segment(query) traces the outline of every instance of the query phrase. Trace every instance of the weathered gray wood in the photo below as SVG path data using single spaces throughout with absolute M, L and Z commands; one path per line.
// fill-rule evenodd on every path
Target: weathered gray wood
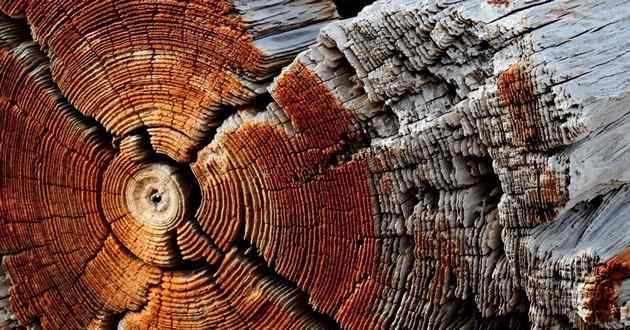
M 318 46 L 302 56 L 302 62 L 309 63 L 344 105 L 353 110 L 372 134 L 371 145 L 360 152 L 373 159 L 371 169 L 381 213 L 374 223 L 383 235 L 411 235 L 416 243 L 415 263 L 403 272 L 392 262 L 390 274 L 406 278 L 407 285 L 394 290 L 387 299 L 394 299 L 393 327 L 432 327 L 449 322 L 426 311 L 451 299 L 472 300 L 484 319 L 527 311 L 534 328 L 588 324 L 617 328 L 629 324 L 626 286 L 619 281 L 611 286 L 620 293 L 619 298 L 590 296 L 612 292 L 589 292 L 585 287 L 596 285 L 595 272 L 630 245 L 626 224 L 630 211 L 625 209 L 624 194 L 630 160 L 624 151 L 628 146 L 627 121 L 630 15 L 628 1 L 542 1 L 493 3 L 482 1 L 378 1 L 352 20 L 332 24 L 324 29 Z M 440 292 L 434 287 L 414 284 L 432 280 L 425 267 L 434 264 L 454 272 L 453 288 Z M 365 95 L 351 95 L 342 87 L 354 81 L 365 90 Z M 368 110 L 366 102 L 348 103 L 347 99 L 366 99 L 382 106 L 382 110 Z M 443 241 L 445 245 L 427 249 L 420 247 L 426 239 Z M 611 306 L 594 306 L 593 299 L 612 299 Z M 629 277 L 625 260 L 616 276 Z M 600 311 L 592 309 L 611 307 L 622 312 Z M 356 71 L 337 78 L 332 72 Z M 439 200 L 432 211 L 426 200 Z M 588 203 L 598 198 L 606 208 Z M 416 195 L 410 202 L 409 190 Z M 437 238 L 447 232 L 448 238 Z
M 115 301 L 92 280 L 89 294 L 77 289 L 63 298 L 86 309 L 73 316 L 70 327 L 108 328 L 116 324 L 152 328 L 185 326 L 269 326 L 277 313 L 281 323 L 312 327 L 423 329 L 620 329 L 630 326 L 630 119 L 630 0 L 378 0 L 355 18 L 340 20 L 332 1 L 296 0 L 233 0 L 229 9 L 261 56 L 254 69 L 232 69 L 231 53 L 221 54 L 221 65 L 243 88 L 217 103 L 235 108 L 227 118 L 212 118 L 213 132 L 191 143 L 181 159 L 188 161 L 201 192 L 198 210 L 176 209 L 177 217 L 164 233 L 116 230 L 116 222 L 123 217 L 131 223 L 154 211 L 131 203 L 112 206 L 117 184 L 130 178 L 110 158 L 138 163 L 156 157 L 145 136 L 115 133 L 112 151 L 73 107 L 62 98 L 46 61 L 16 22 L 0 19 L 0 54 L 41 92 L 66 111 L 36 108 L 59 121 L 60 132 L 90 132 L 91 140 L 69 149 L 53 149 L 60 154 L 103 152 L 89 159 L 104 183 L 88 176 L 84 190 L 99 195 L 89 200 L 72 192 L 49 194 L 49 182 L 40 179 L 33 209 L 53 212 L 47 202 L 62 194 L 81 210 L 107 206 L 93 212 L 108 241 L 86 240 L 95 253 L 84 260 L 91 260 L 120 245 L 122 262 L 110 257 L 107 267 L 123 273 L 111 279 L 130 284 L 125 293 L 137 299 L 125 304 Z M 42 318 L 44 326 L 64 323 L 46 300 L 30 292 L 50 283 L 20 272 L 16 259 L 32 247 L 20 245 L 32 237 L 48 239 L 53 230 L 34 220 L 32 236 L 25 235 L 18 214 L 0 212 L 2 250 L 12 262 L 6 270 L 22 276 L 15 284 L 0 270 L 0 327 Z M 30 196 L 12 182 L 1 205 L 14 212 Z M 0 78 L 12 90 L 1 110 L 13 115 L 13 104 L 25 99 L 14 80 Z M 50 172 L 68 170 L 30 149 L 23 153 L 43 157 Z M 13 297 L 19 313 L 12 314 L 7 296 L 11 286 L 21 288 Z M 178 151 L 182 139 L 166 136 L 162 142 Z M 22 178 L 20 170 L 8 164 L 5 176 Z M 168 260 L 157 264 L 153 259 L 163 247 Z M 25 123 L 33 116 L 34 106 L 23 109 Z M 124 273 L 142 263 L 139 277 Z M 178 195 L 178 205 L 188 205 L 188 193 Z M 21 143 L 20 136 L 7 128 L 6 135 Z M 231 38 L 237 29 L 221 27 Z M 45 135 L 55 132 L 40 122 Z M 97 226 L 76 224 L 77 231 Z M 48 258 L 66 257 L 55 250 Z M 26 164 L 37 169 L 38 160 Z

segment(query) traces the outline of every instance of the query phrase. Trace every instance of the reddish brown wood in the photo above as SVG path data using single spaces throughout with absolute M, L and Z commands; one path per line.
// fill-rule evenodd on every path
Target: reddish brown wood
M 353 19 L 340 20 L 333 0 L 0 0 L 0 273 L 0 328 L 89 329 L 517 329 L 622 328 L 630 324 L 630 255 L 627 225 L 630 197 L 627 144 L 629 90 L 626 27 L 630 5 L 622 1 L 430 1 L 380 0 Z M 337 1 L 345 13 L 367 2 Z M 600 38 L 612 30 L 620 34 L 613 39 Z
M 1 2 L 0 9 L 11 15 L 25 15 L 32 27 L 35 40 L 49 50 L 53 76 L 63 94 L 82 113 L 97 120 L 111 133 L 121 137 L 144 128 L 149 132 L 153 149 L 178 161 L 190 161 L 192 152 L 209 136 L 211 128 L 219 124 L 216 118 L 226 116 L 224 106 L 240 104 L 255 97 L 255 93 L 244 85 L 244 77 L 255 81 L 270 75 L 277 67 L 255 46 L 246 26 L 227 0 L 191 1 L 126 1 L 122 2 L 81 0 L 65 1 L 20 1 Z
M 269 114 L 245 119 L 239 126 L 220 135 L 214 144 L 202 153 L 193 167 L 196 177 L 203 178 L 202 191 L 204 196 L 211 196 L 215 204 L 201 207 L 198 215 L 209 236 L 228 232 L 237 225 L 244 226 L 245 238 L 259 248 L 263 257 L 281 274 L 310 294 L 311 302 L 317 310 L 342 320 L 346 324 L 358 327 L 374 324 L 378 316 L 369 312 L 367 303 L 378 295 L 377 277 L 367 278 L 366 274 L 377 274 L 377 241 L 374 237 L 372 206 L 366 161 L 362 159 L 350 160 L 335 166 L 330 163 L 332 158 L 349 144 L 361 138 L 362 133 L 354 127 L 351 114 L 340 105 L 315 74 L 298 61 L 278 78 L 273 94 L 291 126 L 276 122 L 275 116 L 282 116 L 278 109 Z M 218 210 L 229 211 L 235 205 L 242 206 L 226 217 L 217 217 Z M 319 104 L 316 109 L 309 105 L 314 103 Z

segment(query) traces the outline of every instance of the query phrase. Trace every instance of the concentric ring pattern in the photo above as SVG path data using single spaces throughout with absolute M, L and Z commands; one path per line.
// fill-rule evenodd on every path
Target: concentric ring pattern
M 605 181 L 606 191 L 594 189 L 609 172 L 587 179 L 579 155 L 601 152 L 580 139 L 618 129 L 611 120 L 628 116 L 582 111 L 581 104 L 598 105 L 582 86 L 594 86 L 611 77 L 609 63 L 625 60 L 626 47 L 606 46 L 589 35 L 607 27 L 583 17 L 588 31 L 566 40 L 576 26 L 566 8 L 549 7 L 559 2 L 379 0 L 352 19 L 340 20 L 333 0 L 0 0 L 0 326 L 54 329 L 521 329 L 585 323 L 614 329 L 627 322 L 629 259 L 626 226 L 606 227 L 604 222 L 626 224 L 627 186 Z M 624 17 L 603 5 L 590 8 L 613 26 L 628 20 Z M 583 50 L 579 63 L 594 64 L 587 74 L 570 62 L 564 45 Z M 615 81 L 593 90 L 606 94 L 607 102 L 628 89 Z M 603 159 L 590 160 L 605 170 L 612 166 Z M 594 2 L 572 1 L 577 8 Z M 586 197 L 574 203 L 576 191 Z M 588 62 L 596 53 L 601 63 Z

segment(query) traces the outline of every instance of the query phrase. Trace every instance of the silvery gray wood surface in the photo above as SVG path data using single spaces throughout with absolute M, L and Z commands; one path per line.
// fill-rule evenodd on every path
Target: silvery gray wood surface
M 594 319 L 585 285 L 592 282 L 596 267 L 624 251 L 629 246 L 627 197 L 629 128 L 628 111 L 630 55 L 630 1 L 496 1 L 378 1 L 362 11 L 357 18 L 333 23 L 324 28 L 317 45 L 298 59 L 315 70 L 342 103 L 360 118 L 372 137 L 369 147 L 361 148 L 354 156 L 369 155 L 374 187 L 380 207 L 375 226 L 383 235 L 412 236 L 417 250 L 415 262 L 408 263 L 404 248 L 390 247 L 396 276 L 403 284 L 394 285 L 389 301 L 393 305 L 382 311 L 391 314 L 394 328 L 432 328 L 440 326 L 455 328 L 468 324 L 446 316 L 472 300 L 481 318 L 489 320 L 526 312 L 533 328 L 609 327 L 620 328 L 630 325 L 627 281 L 619 285 L 619 318 Z M 426 284 L 441 266 L 453 272 L 450 287 L 432 296 L 437 287 Z M 435 241 L 426 248 L 417 246 L 428 237 Z

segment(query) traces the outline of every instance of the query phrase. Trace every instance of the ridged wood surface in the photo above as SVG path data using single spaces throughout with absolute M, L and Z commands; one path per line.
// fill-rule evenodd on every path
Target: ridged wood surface
M 341 19 L 333 0 L 154 0 L 68 1 L 0 0 L 0 117 L 0 327 L 59 329 L 573 329 L 621 329 L 630 326 L 630 170 L 628 121 L 630 50 L 630 2 L 617 0 L 490 1 L 378 0 L 353 18 Z M 346 1 L 337 1 L 343 15 L 351 11 Z

